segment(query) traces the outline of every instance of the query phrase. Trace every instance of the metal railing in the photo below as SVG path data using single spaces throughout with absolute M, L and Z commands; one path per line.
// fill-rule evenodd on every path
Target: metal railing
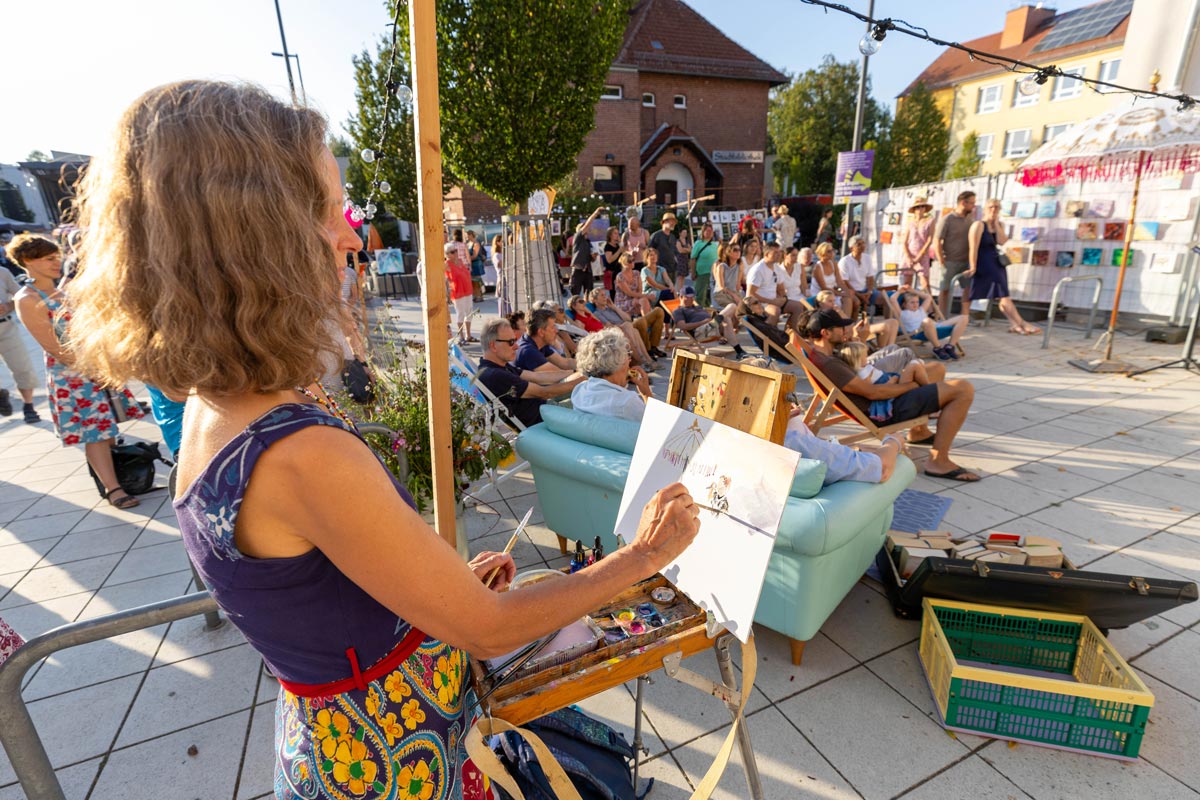
M 1065 285 L 1073 282 L 1096 281 L 1096 286 L 1093 296 L 1087 324 L 1084 334 L 1084 339 L 1090 339 L 1104 282 L 1099 274 L 1068 276 L 1058 281 L 1053 290 L 1049 311 L 1049 315 L 1045 328 L 1041 349 L 1047 349 L 1054 323 L 1058 304 L 1061 291 Z
M 21 693 L 22 680 L 29 669 L 48 656 L 65 649 L 187 618 L 217 612 L 217 603 L 206 591 L 196 593 L 58 627 L 29 640 L 0 665 L 0 739 L 27 800 L 67 800 Z

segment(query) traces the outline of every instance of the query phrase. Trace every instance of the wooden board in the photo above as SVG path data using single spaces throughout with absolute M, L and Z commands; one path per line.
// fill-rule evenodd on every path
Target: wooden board
M 677 348 L 673 358 L 667 396 L 667 403 L 778 444 L 783 443 L 791 405 L 787 396 L 795 391 L 795 375 L 749 365 L 710 355 L 700 354 Z
M 484 702 L 487 712 L 493 716 L 518 725 L 587 698 L 642 675 L 661 669 L 666 656 L 678 651 L 684 658 L 712 647 L 715 641 L 707 637 L 704 612 L 681 593 L 676 598 L 677 615 L 663 626 L 625 640 L 605 646 L 565 663 L 520 676 L 495 690 Z M 660 575 L 638 584 L 623 592 L 589 616 L 601 618 L 621 609 L 647 602 L 652 589 L 672 585 Z M 477 694 L 481 696 L 492 688 L 479 661 L 472 659 L 470 664 Z

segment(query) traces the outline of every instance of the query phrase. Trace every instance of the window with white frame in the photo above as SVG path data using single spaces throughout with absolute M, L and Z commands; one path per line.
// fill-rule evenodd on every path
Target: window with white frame
M 1075 67 L 1062 70 L 1063 74 L 1055 77 L 1051 99 L 1056 101 L 1078 97 L 1083 91 L 1083 82 L 1079 79 L 1084 73 L 1084 67 Z
M 601 95 L 601 99 L 614 99 L 618 100 L 623 98 L 623 88 L 619 85 L 608 85 L 603 88 Z
M 1101 61 L 1098 78 L 1102 81 L 1111 82 L 1116 82 L 1121 62 L 1121 58 L 1111 60 Z M 1111 92 L 1115 90 L 1104 87 L 1097 87 L 1100 92 Z
M 1043 144 L 1050 142 L 1071 127 L 1071 123 L 1062 123 L 1064 124 L 1049 125 L 1044 127 Z
M 976 156 L 981 160 L 985 160 L 990 159 L 994 144 L 994 134 L 988 134 L 978 135 L 977 140 Z
M 687 109 L 687 100 L 686 95 L 679 94 L 674 96 L 673 102 L 674 108 L 681 109 Z
M 1041 86 L 1038 86 L 1038 91 L 1028 95 L 1024 94 L 1020 91 L 1020 86 L 1023 79 L 1017 79 L 1013 85 L 1013 96 L 1012 107 L 1023 107 L 1035 105 L 1039 102 Z
M 642 98 L 642 105 L 645 107 L 655 107 L 655 95 L 652 93 L 643 93 Z
M 985 87 L 981 87 L 978 91 L 977 110 L 977 114 L 993 113 L 999 111 L 1001 106 L 1002 84 L 995 84 Z
M 1004 147 L 1004 158 L 1022 157 L 1028 155 L 1030 151 L 1031 139 L 1031 129 L 1025 129 L 1013 130 L 1006 132 Z

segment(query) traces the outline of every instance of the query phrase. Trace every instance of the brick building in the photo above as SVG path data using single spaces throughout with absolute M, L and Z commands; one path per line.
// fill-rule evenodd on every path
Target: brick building
M 659 205 L 685 200 L 689 188 L 695 196 L 717 194 L 711 205 L 745 208 L 763 205 L 768 96 L 771 87 L 786 82 L 784 75 L 733 41 L 680 0 L 642 0 L 633 7 L 621 49 L 609 72 L 604 92 L 596 106 L 594 126 L 577 161 L 579 181 L 623 206 L 633 202 L 634 192 L 643 197 L 656 193 Z M 447 195 L 447 216 L 472 220 L 499 215 L 499 205 L 470 186 Z

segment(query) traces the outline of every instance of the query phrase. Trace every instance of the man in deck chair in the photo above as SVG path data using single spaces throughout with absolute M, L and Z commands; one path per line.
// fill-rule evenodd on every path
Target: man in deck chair
M 812 343 L 812 362 L 867 415 L 871 400 L 893 399 L 893 415 L 883 426 L 941 411 L 935 434 L 922 424 L 909 430 L 909 444 L 931 444 L 931 456 L 925 466 L 924 474 L 930 477 L 965 482 L 979 481 L 980 476 L 958 465 L 950 459 L 950 448 L 968 413 L 974 396 L 974 386 L 966 380 L 948 380 L 920 386 L 913 382 L 873 384 L 859 377 L 848 365 L 835 355 L 836 349 L 847 340 L 847 328 L 855 323 L 833 311 L 823 310 L 810 315 L 806 332 Z
M 566 370 L 553 369 L 542 371 L 523 370 L 509 363 L 515 356 L 517 338 L 506 318 L 491 319 L 485 326 L 481 338 L 482 357 L 479 364 L 478 380 L 502 403 L 510 414 L 527 428 L 541 422 L 541 407 L 547 400 L 569 394 L 574 387 L 586 378 Z
M 675 309 L 672 316 L 675 327 L 697 342 L 696 331 L 710 324 L 717 325 L 724 342 L 732 344 L 736 354 L 739 358 L 746 355 L 736 340 L 736 334 L 729 319 L 696 305 L 696 291 L 693 287 L 685 286 L 681 294 L 681 301 L 679 307 Z

